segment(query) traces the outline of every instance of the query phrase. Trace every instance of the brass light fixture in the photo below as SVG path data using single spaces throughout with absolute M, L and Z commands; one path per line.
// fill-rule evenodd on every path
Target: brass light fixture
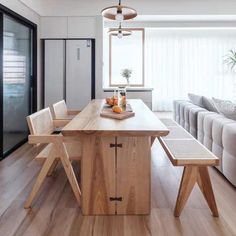
M 104 17 L 111 20 L 116 20 L 120 22 L 124 21 L 122 20 L 127 20 L 135 18 L 137 15 L 137 14 L 136 10 L 130 7 L 129 7 L 122 5 L 121 4 L 121 0 L 119 0 L 119 4 L 116 6 L 111 6 L 103 9 L 102 12 L 103 17 Z
M 133 33 L 131 31 L 124 29 L 122 29 L 121 24 L 120 22 L 119 27 L 120 28 L 115 29 L 111 29 L 107 32 L 111 35 L 114 36 L 116 36 L 121 39 L 123 36 L 129 36 Z

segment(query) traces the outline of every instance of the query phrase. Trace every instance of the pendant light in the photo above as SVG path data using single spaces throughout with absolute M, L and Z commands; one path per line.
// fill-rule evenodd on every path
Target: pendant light
M 137 15 L 137 14 L 136 10 L 130 7 L 125 6 L 121 5 L 121 0 L 119 0 L 119 4 L 116 6 L 111 6 L 103 9 L 102 12 L 103 17 L 104 17 L 111 20 L 116 20 L 120 22 L 124 21 L 122 20 L 127 20 L 135 18 Z
M 131 31 L 124 29 L 122 29 L 121 24 L 120 22 L 119 27 L 120 28 L 115 29 L 111 29 L 107 32 L 111 35 L 114 36 L 116 36 L 121 39 L 123 36 L 129 36 L 133 33 Z

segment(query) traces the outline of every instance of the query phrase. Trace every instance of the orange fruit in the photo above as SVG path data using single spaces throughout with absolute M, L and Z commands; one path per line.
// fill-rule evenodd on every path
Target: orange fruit
M 109 104 L 110 100 L 110 98 L 106 98 L 106 103 Z
M 118 98 L 115 96 L 114 96 L 110 98 L 106 98 L 106 103 L 111 106 L 116 105 L 118 105 Z
M 115 98 L 113 100 L 113 105 L 118 105 L 118 100 L 119 99 Z
M 113 106 L 114 105 L 113 100 L 114 99 L 110 99 L 108 104 L 111 106 Z
M 112 111 L 116 113 L 121 113 L 122 112 L 122 108 L 116 105 L 114 107 L 113 105 Z

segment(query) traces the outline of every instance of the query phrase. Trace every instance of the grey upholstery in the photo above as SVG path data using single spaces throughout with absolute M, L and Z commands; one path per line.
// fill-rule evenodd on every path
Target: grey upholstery
M 213 139 L 212 136 L 212 131 L 213 121 L 219 118 L 222 118 L 222 116 L 218 114 L 214 113 L 211 114 L 206 116 L 205 117 L 203 125 L 204 135 L 203 142 L 204 146 L 208 148 L 211 152 L 212 150 Z
M 216 167 L 222 172 L 223 172 L 222 166 L 223 148 L 223 141 L 222 137 L 223 131 L 223 127 L 227 124 L 233 123 L 233 121 L 222 116 L 223 117 L 218 118 L 213 120 L 212 129 L 212 151 L 220 160 L 220 166 Z
M 183 102 L 179 104 L 179 114 L 180 120 L 179 118 L 179 123 L 184 129 L 185 125 L 184 112 L 186 106 L 192 106 L 193 104 L 189 102 Z
M 197 126 L 197 138 L 203 145 L 204 143 L 204 119 L 208 116 L 214 114 L 213 112 L 206 111 L 202 111 L 204 112 L 200 112 L 198 115 Z
M 236 144 L 235 146 L 236 138 L 236 122 L 228 124 L 226 124 L 223 128 L 222 140 L 223 146 L 222 168 L 224 174 L 228 180 L 236 186 Z
M 194 107 L 190 110 L 189 116 L 190 130 L 189 132 L 193 135 L 193 137 L 197 138 L 197 129 L 198 115 L 200 112 L 207 111 L 204 109 L 196 106 Z
M 184 128 L 188 131 L 190 131 L 190 113 L 191 109 L 195 108 L 197 106 L 195 105 L 194 105 L 190 103 L 191 104 L 186 105 L 184 108 Z
M 216 168 L 218 168 L 225 176 L 230 182 L 236 186 L 236 122 L 225 117 L 217 113 L 208 111 L 205 109 L 195 105 L 188 101 L 178 100 L 174 102 L 174 120 L 178 123 L 183 127 L 203 144 L 211 151 L 220 159 L 220 166 Z

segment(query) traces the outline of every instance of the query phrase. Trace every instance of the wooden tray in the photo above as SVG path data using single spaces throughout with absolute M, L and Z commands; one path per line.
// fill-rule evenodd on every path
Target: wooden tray
M 104 106 L 100 114 L 101 117 L 116 119 L 121 120 L 135 116 L 135 111 L 134 113 L 130 105 L 131 104 L 127 104 L 126 109 L 127 110 L 121 113 L 115 113 L 112 111 L 112 107 L 108 106 L 109 105 L 104 105 Z

